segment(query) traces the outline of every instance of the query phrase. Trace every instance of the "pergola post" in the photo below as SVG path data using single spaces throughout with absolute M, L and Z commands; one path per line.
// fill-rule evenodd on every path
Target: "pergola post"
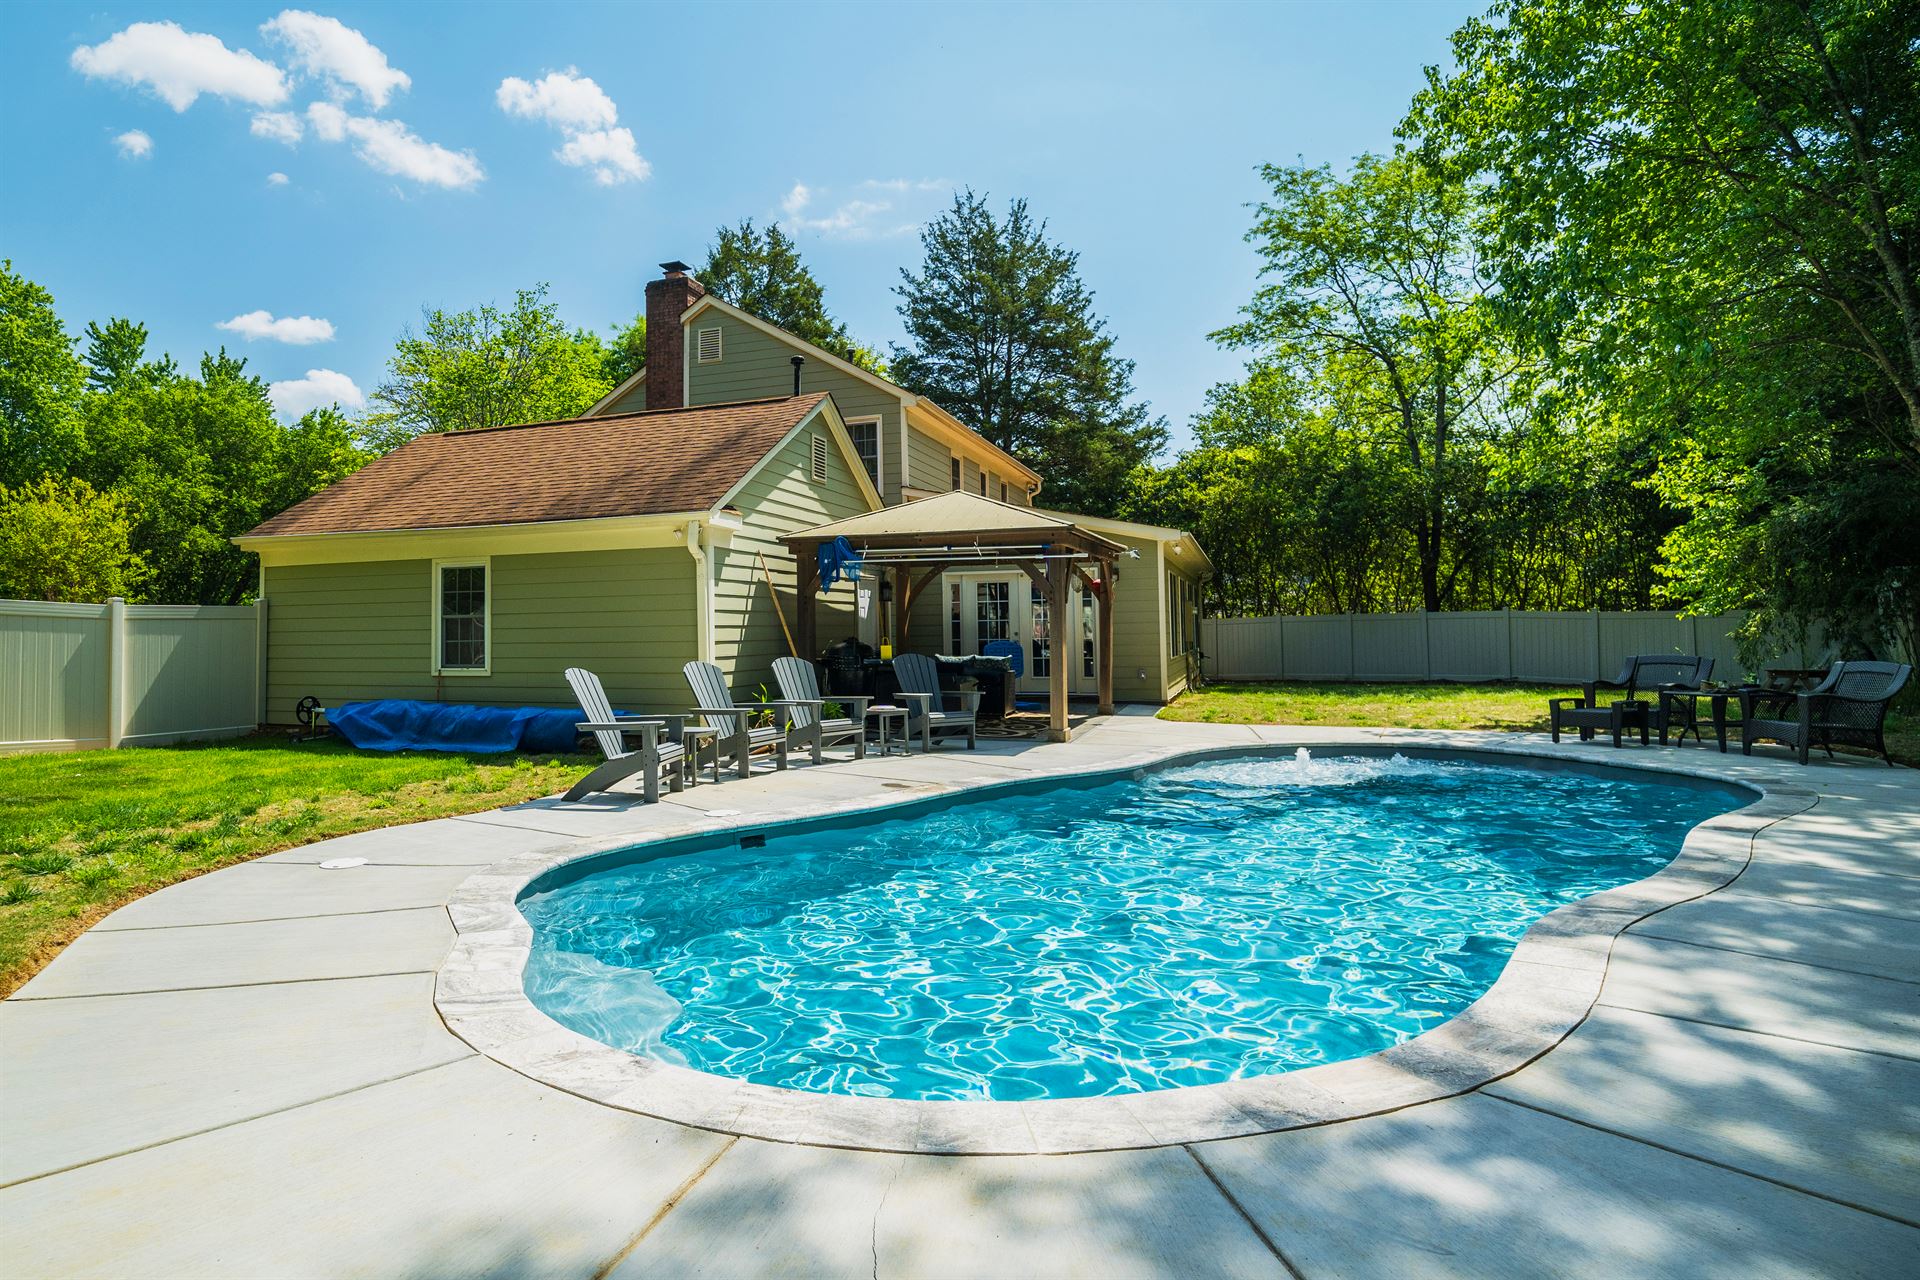
M 1062 636 L 1067 633 L 1069 590 L 1072 572 L 1069 560 L 1059 559 L 1047 561 L 1046 580 L 1049 611 L 1049 688 L 1050 704 L 1048 737 L 1050 741 L 1067 742 L 1071 740 L 1068 695 L 1070 665 L 1068 648 L 1060 643 Z
M 796 564 L 796 634 L 797 656 L 808 662 L 814 661 L 817 654 L 817 600 L 819 589 L 818 543 L 800 543 L 794 549 Z
M 1097 710 L 1100 715 L 1107 716 L 1114 714 L 1112 658 L 1113 654 L 1115 578 L 1115 564 L 1110 561 L 1102 561 L 1099 570 L 1099 589 L 1096 594 L 1097 608 Z
M 891 642 L 895 647 L 896 654 L 906 652 L 911 612 L 911 592 L 912 576 L 909 567 L 895 566 L 889 570 L 893 580 L 894 612 L 894 624 Z

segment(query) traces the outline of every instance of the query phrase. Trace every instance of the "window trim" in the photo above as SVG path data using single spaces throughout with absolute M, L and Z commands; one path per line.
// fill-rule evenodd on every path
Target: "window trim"
M 961 458 L 956 454 L 950 454 L 950 465 L 951 491 L 959 492 L 963 489 L 964 473 Z
M 884 415 L 864 415 L 843 420 L 848 430 L 848 440 L 854 444 L 854 456 L 859 457 L 858 444 L 853 435 L 853 427 L 871 425 L 874 431 L 874 454 L 875 468 L 871 478 L 876 490 L 881 492 L 885 470 Z
M 434 677 L 483 677 L 491 675 L 492 642 L 493 638 L 492 607 L 494 600 L 490 556 L 440 559 L 431 561 L 432 578 L 430 631 L 431 635 L 430 670 Z M 443 605 L 444 568 L 475 568 L 483 569 L 482 665 L 478 667 L 445 667 L 441 660 L 444 654 L 443 633 L 444 614 Z

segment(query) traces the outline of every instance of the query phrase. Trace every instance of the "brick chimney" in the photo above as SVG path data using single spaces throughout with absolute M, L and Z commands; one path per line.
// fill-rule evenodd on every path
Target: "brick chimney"
M 647 409 L 677 408 L 685 405 L 684 331 L 681 322 L 682 315 L 706 292 L 685 263 L 671 261 L 660 264 L 665 276 L 647 284 L 645 290 L 647 333 L 647 368 L 645 384 L 645 405 Z

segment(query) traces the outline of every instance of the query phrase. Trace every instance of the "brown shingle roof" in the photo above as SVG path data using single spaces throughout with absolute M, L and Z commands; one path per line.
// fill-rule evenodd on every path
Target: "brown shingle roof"
M 420 436 L 256 527 L 246 536 L 305 535 L 577 520 L 710 509 L 788 433 L 828 397 L 816 394 Z

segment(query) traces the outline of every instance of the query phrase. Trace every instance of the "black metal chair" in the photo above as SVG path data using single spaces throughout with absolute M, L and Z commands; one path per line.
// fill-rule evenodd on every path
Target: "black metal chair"
M 1663 687 L 1696 688 L 1711 675 L 1715 660 L 1692 655 L 1662 655 L 1636 655 L 1627 660 L 1619 676 L 1613 680 L 1599 679 L 1585 683 L 1581 699 L 1550 699 L 1550 722 L 1553 741 L 1558 742 L 1561 728 L 1579 728 L 1582 740 L 1590 740 L 1595 730 L 1613 730 L 1617 747 L 1621 725 L 1614 723 L 1622 719 L 1598 703 L 1599 690 L 1622 689 L 1627 712 L 1625 728 L 1641 728 L 1644 744 L 1646 728 L 1661 732 L 1663 741 L 1672 726 L 1668 719 L 1678 713 L 1681 741 L 1690 728 L 1698 739 L 1702 738 L 1691 702 L 1669 703 L 1657 695 Z
M 1796 695 L 1754 690 L 1742 694 L 1743 753 L 1750 756 L 1755 740 L 1777 741 L 1794 749 L 1799 764 L 1808 763 L 1811 746 L 1820 745 L 1831 759 L 1835 744 L 1865 747 L 1892 763 L 1884 742 L 1884 723 L 1888 707 L 1912 675 L 1912 665 L 1873 661 L 1835 662 L 1825 679 L 1813 689 Z M 1790 718 L 1780 714 L 1790 709 L 1796 713 Z

